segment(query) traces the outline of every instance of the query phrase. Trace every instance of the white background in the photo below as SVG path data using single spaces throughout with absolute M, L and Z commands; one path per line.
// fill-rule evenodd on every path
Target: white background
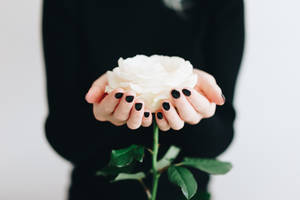
M 300 80 L 299 76 L 300 70 L 299 52 L 300 44 L 299 8 L 300 4 L 296 1 L 258 0 L 252 0 L 246 2 L 247 30 L 247 45 L 242 69 L 237 88 L 235 105 L 237 109 L 236 134 L 234 142 L 222 158 L 233 162 L 235 168 L 227 175 L 214 178 L 210 187 L 215 200 L 280 200 L 284 199 L 295 200 L 300 199 L 300 124 L 298 115 L 300 98 Z M 66 195 L 70 167 L 68 163 L 57 156 L 46 142 L 43 130 L 43 125 L 47 112 L 45 89 L 44 69 L 42 59 L 40 27 L 41 1 L 37 0 L 26 1 L 22 0 L 0 0 L 0 124 L 0 200 L 7 200 L 63 200 Z

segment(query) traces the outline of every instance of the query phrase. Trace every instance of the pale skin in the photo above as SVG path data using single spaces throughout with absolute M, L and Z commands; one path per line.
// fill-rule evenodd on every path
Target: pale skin
M 215 78 L 211 75 L 203 71 L 194 68 L 194 72 L 198 75 L 198 82 L 194 88 L 175 88 L 170 91 L 170 97 L 162 101 L 160 109 L 154 114 L 156 115 L 155 119 L 160 130 L 167 131 L 170 129 L 178 130 L 182 129 L 185 123 L 194 125 L 199 123 L 202 119 L 212 117 L 215 113 L 216 105 L 222 105 L 225 103 L 225 99 L 220 88 L 217 84 Z M 148 127 L 152 124 L 152 116 L 149 110 L 144 106 L 144 102 L 137 98 L 135 93 L 132 91 L 125 91 L 120 88 L 116 89 L 109 94 L 105 93 L 105 87 L 107 84 L 107 79 L 106 74 L 102 74 L 92 85 L 85 97 L 87 102 L 93 105 L 93 112 L 96 119 L 103 122 L 107 121 L 117 126 L 121 126 L 125 124 L 131 129 L 137 129 L 141 126 Z

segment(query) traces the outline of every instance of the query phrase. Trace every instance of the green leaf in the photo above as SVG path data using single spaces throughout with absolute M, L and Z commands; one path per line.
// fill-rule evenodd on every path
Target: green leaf
M 180 148 L 179 148 L 175 146 L 170 146 L 170 147 L 162 159 L 157 162 L 157 169 L 159 170 L 171 164 L 173 160 L 177 157 L 180 151 Z
M 190 199 L 196 194 L 197 190 L 197 183 L 192 173 L 187 169 L 183 167 L 174 166 L 170 166 L 168 169 L 168 177 L 170 181 L 171 182 L 181 187 L 181 189 L 184 195 L 187 199 Z
M 142 172 L 137 172 L 139 173 L 131 174 L 125 173 L 121 173 L 111 182 L 115 182 L 123 180 L 140 180 L 146 177 L 144 173 Z
M 120 173 L 128 173 L 132 172 L 133 168 L 133 166 L 132 166 L 128 165 L 130 166 L 121 167 L 111 166 L 107 166 L 96 172 L 96 175 L 101 176 L 116 176 Z
M 112 150 L 111 157 L 109 165 L 120 167 L 122 167 L 126 166 L 130 164 L 135 160 L 141 162 L 143 161 L 144 151 L 144 147 L 136 145 L 131 145 L 130 147 L 117 150 Z
M 232 165 L 230 164 L 232 163 L 219 161 L 215 159 L 210 159 L 192 158 L 184 158 L 183 162 L 181 163 L 182 165 L 192 167 L 208 173 L 211 174 L 217 175 L 220 174 L 225 174 L 231 170 L 232 169 Z

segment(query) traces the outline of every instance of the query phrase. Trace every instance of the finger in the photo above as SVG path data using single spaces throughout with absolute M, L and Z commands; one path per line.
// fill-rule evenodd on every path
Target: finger
M 215 78 L 211 75 L 203 71 L 195 69 L 194 71 L 198 76 L 198 80 L 196 85 L 195 88 L 200 91 L 203 91 L 205 95 L 210 101 L 215 103 L 218 105 L 223 105 L 225 102 L 225 98 L 220 87 L 217 84 Z
M 216 108 L 216 104 L 215 103 L 211 103 L 208 99 L 192 88 L 185 88 L 183 89 L 182 90 L 183 95 L 184 94 L 186 98 L 197 112 L 201 114 L 204 118 L 208 118 L 213 116 L 215 112 Z
M 107 84 L 107 78 L 106 74 L 104 74 L 101 76 L 95 81 L 94 82 L 85 97 L 85 98 L 88 103 L 97 103 L 101 100 L 105 93 L 105 87 Z
M 162 108 L 163 114 L 166 118 L 171 128 L 175 130 L 179 130 L 183 128 L 184 124 L 184 122 L 179 116 L 173 105 L 167 100 L 164 100 L 162 104 Z
M 173 89 L 171 92 L 171 93 L 173 104 L 176 108 L 181 119 L 190 124 L 196 124 L 200 121 L 202 116 L 198 113 L 196 111 L 181 92 L 181 91 L 177 89 Z
M 107 116 L 107 115 L 111 115 L 114 111 L 116 107 L 119 103 L 124 93 L 123 89 L 119 88 L 117 89 L 116 89 L 104 97 L 102 101 L 100 102 L 97 110 L 100 110 L 98 111 L 102 113 L 100 114 Z
M 114 112 L 113 113 L 113 118 L 117 120 L 118 121 L 127 121 L 127 120 L 129 117 L 130 112 L 132 107 L 134 103 L 135 93 L 133 92 L 126 92 L 123 96 L 119 104 L 116 108 Z
M 156 122 L 160 130 L 164 131 L 168 131 L 170 128 L 170 127 L 167 121 L 166 120 L 166 119 L 161 111 L 160 111 L 156 113 L 156 117 L 154 118 L 156 118 Z
M 141 126 L 144 112 L 144 106 L 142 101 L 138 100 L 134 103 L 134 106 L 131 111 L 129 118 L 127 122 L 127 126 L 131 129 L 136 129 L 140 127 Z
M 142 122 L 142 126 L 145 127 L 149 127 L 152 123 L 152 116 L 150 112 L 151 111 L 145 108 L 144 111 Z

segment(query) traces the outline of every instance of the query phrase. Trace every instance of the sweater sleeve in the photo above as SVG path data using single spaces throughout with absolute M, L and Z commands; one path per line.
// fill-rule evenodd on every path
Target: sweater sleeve
M 101 161 L 106 162 L 104 158 L 99 159 L 91 158 L 108 149 L 105 145 L 109 139 L 106 134 L 101 134 L 108 124 L 99 124 L 94 118 L 92 112 L 92 107 L 85 102 L 84 96 L 92 80 L 97 78 L 88 76 L 89 70 L 84 67 L 82 47 L 81 32 L 80 28 L 81 18 L 79 10 L 80 9 L 79 1 L 69 1 L 45 0 L 43 7 L 43 23 L 42 27 L 44 56 L 47 76 L 47 90 L 49 114 L 46 121 L 46 136 L 49 143 L 59 155 L 76 165 L 81 163 Z M 102 154 L 109 156 L 109 152 Z M 96 163 L 87 163 L 91 166 Z
M 226 97 L 226 101 L 225 105 L 218 107 L 215 116 L 211 118 L 202 120 L 199 124 L 193 127 L 186 126 L 190 130 L 186 131 L 187 136 L 186 143 L 187 154 L 194 156 L 211 157 L 215 157 L 222 153 L 229 145 L 233 138 L 234 131 L 233 127 L 235 116 L 235 111 L 233 107 L 233 99 L 235 86 L 242 58 L 244 46 L 244 15 L 243 0 L 231 0 L 229 1 L 209 1 L 209 10 L 205 36 L 201 46 L 201 50 L 204 56 L 204 67 L 201 69 L 213 75 L 222 89 L 223 93 Z

